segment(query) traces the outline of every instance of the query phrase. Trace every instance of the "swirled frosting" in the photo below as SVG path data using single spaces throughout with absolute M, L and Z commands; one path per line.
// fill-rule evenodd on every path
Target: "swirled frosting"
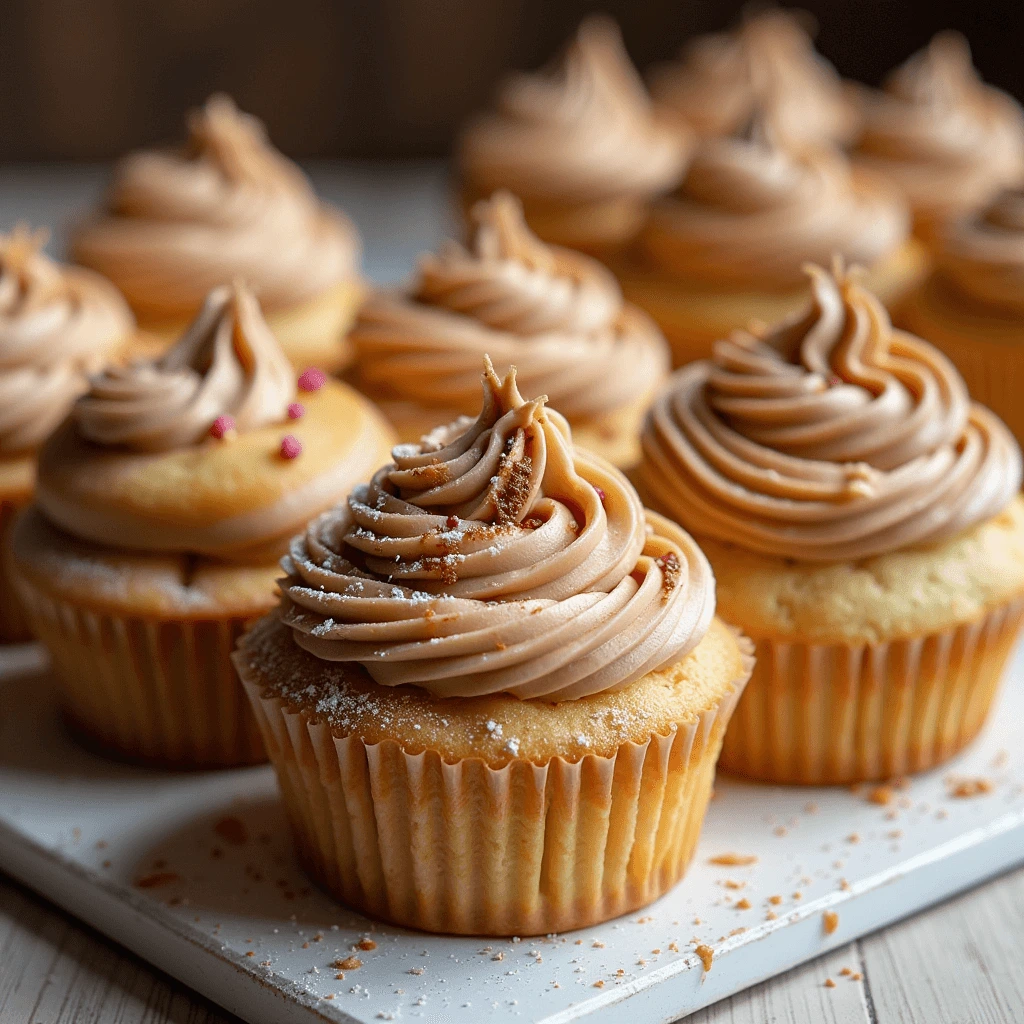
M 857 152 L 858 159 L 890 176 L 906 193 L 917 212 L 940 218 L 984 204 L 1001 186 L 1019 182 L 1024 176 L 1024 115 L 1016 102 L 1006 94 L 983 83 L 973 67 L 967 41 L 957 33 L 943 32 L 889 76 L 882 91 L 864 91 L 862 105 L 865 123 Z
M 741 331 L 716 345 L 713 360 L 694 363 L 678 372 L 652 409 L 645 430 L 641 487 L 655 504 L 697 532 L 765 554 L 809 561 L 858 559 L 909 546 L 942 540 L 1001 512 L 1021 486 L 1021 453 L 1008 430 L 990 411 L 970 402 L 963 382 L 948 359 L 923 340 L 892 328 L 882 304 L 849 278 L 811 268 L 813 302 L 803 315 L 780 325 L 762 339 Z
M 702 35 L 688 42 L 679 62 L 658 70 L 651 84 L 655 101 L 682 119 L 702 136 L 730 135 L 742 129 L 757 110 L 769 110 L 783 138 L 792 143 L 847 143 L 859 128 L 859 113 L 833 67 L 815 51 L 805 19 L 783 10 L 766 10 L 745 18 L 735 31 Z
M 724 287 L 798 288 L 804 279 L 802 268 L 807 261 L 828 262 L 836 252 L 857 263 L 870 266 L 899 246 L 909 234 L 909 217 L 902 200 L 879 183 L 854 175 L 841 153 L 817 148 L 796 153 L 779 145 L 773 125 L 759 112 L 742 137 L 708 138 L 700 144 L 677 194 L 657 202 L 639 244 L 654 262 L 682 279 Z
M 714 613 L 714 582 L 704 556 L 685 533 L 659 517 L 646 514 L 635 491 L 616 469 L 572 449 L 568 424 L 540 400 L 524 401 L 511 373 L 501 382 L 486 364 L 483 410 L 475 421 L 466 418 L 437 431 L 421 445 L 398 446 L 390 463 L 341 505 L 313 522 L 284 561 L 283 616 L 299 645 L 324 660 L 359 662 L 383 685 L 416 684 L 444 697 L 507 692 L 523 698 L 570 699 L 621 687 L 655 669 L 674 663 L 700 642 Z
M 139 316 L 151 322 L 187 319 L 194 315 L 211 289 L 241 275 L 252 286 L 265 309 L 273 310 L 310 299 L 357 273 L 358 237 L 344 214 L 320 204 L 302 171 L 270 146 L 259 120 L 239 112 L 227 96 L 215 96 L 188 117 L 189 139 L 183 149 L 138 152 L 123 159 L 116 169 L 103 212 L 78 227 L 71 244 L 75 259 L 102 272 L 117 284 Z
M 474 234 L 469 249 L 454 242 L 421 260 L 418 277 L 407 293 L 379 292 L 366 303 L 351 338 L 358 352 L 360 378 L 370 392 L 469 415 L 479 407 L 479 368 L 484 354 L 489 354 L 501 371 L 515 363 L 521 384 L 528 393 L 544 394 L 573 422 L 617 410 L 647 393 L 668 368 L 666 347 L 656 327 L 640 310 L 624 305 L 617 281 L 599 262 L 572 251 L 543 244 L 527 228 L 519 202 L 509 194 L 500 192 L 473 207 Z
M 297 395 L 294 371 L 260 313 L 259 304 L 249 289 L 239 283 L 212 290 L 200 314 L 179 342 L 160 359 L 110 367 L 92 379 L 89 391 L 74 406 L 73 415 L 81 436 L 97 444 L 122 446 L 139 452 L 158 452 L 194 444 L 204 439 L 217 418 L 230 415 L 233 429 L 248 430 L 287 420 L 287 408 Z
M 498 96 L 497 110 L 472 122 L 462 139 L 460 161 L 464 172 L 483 195 L 505 186 L 525 198 L 579 204 L 626 197 L 644 199 L 667 191 L 679 179 L 688 147 L 681 136 L 656 118 L 645 88 L 626 54 L 617 25 L 608 17 L 594 16 L 583 21 L 558 67 L 534 74 L 519 74 L 505 83 Z
M 135 324 L 125 303 L 114 287 L 90 271 L 55 264 L 41 251 L 47 235 L 19 227 L 7 235 L 0 235 L 0 456 L 16 455 L 36 448 L 64 417 L 74 400 L 85 390 L 87 375 L 97 370 L 131 335 Z
M 943 233 L 937 257 L 937 266 L 942 279 L 952 284 L 958 291 L 982 304 L 1018 316 L 1024 316 L 1024 189 L 1015 189 L 1002 192 L 988 208 L 976 215 L 951 224 Z

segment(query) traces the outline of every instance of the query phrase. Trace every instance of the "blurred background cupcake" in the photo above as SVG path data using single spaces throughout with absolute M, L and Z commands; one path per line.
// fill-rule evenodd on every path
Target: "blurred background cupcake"
M 0 235 L 0 546 L 5 542 L 16 512 L 30 500 L 35 480 L 35 456 L 37 449 L 67 413 L 76 398 L 87 388 L 87 376 L 126 350 L 134 339 L 135 326 L 131 313 L 117 289 L 91 270 L 57 264 L 41 252 L 48 236 L 45 230 L 33 232 L 22 224 L 9 234 Z M 4 567 L 0 560 L 0 643 L 29 639 L 29 630 Z
M 437 253 L 422 257 L 416 278 L 406 290 L 376 292 L 363 307 L 351 338 L 356 351 L 355 378 L 363 391 L 378 401 L 405 441 L 415 441 L 435 427 L 475 412 L 479 405 L 479 365 L 488 354 L 502 373 L 513 364 L 527 393 L 544 394 L 572 423 L 575 441 L 624 468 L 640 460 L 639 435 L 644 414 L 669 367 L 669 350 L 657 326 L 641 311 L 625 303 L 616 280 L 604 266 L 583 254 L 543 243 L 526 227 L 520 202 L 505 191 L 473 206 L 470 247 L 450 242 Z
M 273 606 L 279 569 L 276 562 L 293 532 L 365 479 L 387 454 L 393 438 L 385 421 L 366 399 L 316 370 L 297 376 L 264 320 L 252 292 L 239 284 L 214 289 L 184 337 L 160 359 L 111 367 L 95 377 L 68 417 L 41 447 L 35 502 L 14 522 L 8 564 L 33 632 L 48 647 L 68 718 L 85 740 L 122 757 L 179 767 L 249 763 L 265 756 L 228 656 L 245 625 Z
M 1024 622 L 1024 499 L 1020 498 L 1021 452 L 1009 431 L 993 413 L 972 401 L 953 365 L 927 341 L 893 329 L 879 300 L 849 276 L 812 269 L 813 298 L 804 312 L 759 335 L 739 331 L 715 345 L 713 357 L 679 370 L 650 412 L 638 480 L 643 499 L 696 534 L 716 573 L 720 615 L 755 640 L 757 663 L 723 746 L 722 767 L 759 780 L 813 785 L 883 779 L 940 765 L 975 737 L 986 719 L 1005 664 Z
M 253 288 L 280 343 L 295 366 L 315 365 L 330 371 L 341 368 L 349 358 L 345 337 L 364 290 L 359 277 L 359 238 L 353 226 L 341 212 L 321 204 L 301 170 L 272 147 L 259 120 L 240 112 L 229 97 L 217 94 L 188 116 L 188 141 L 180 148 L 135 152 L 119 160 L 100 210 L 77 226 L 70 241 L 73 259 L 104 274 L 121 289 L 144 329 L 169 343 L 181 334 L 212 288 L 242 276 Z

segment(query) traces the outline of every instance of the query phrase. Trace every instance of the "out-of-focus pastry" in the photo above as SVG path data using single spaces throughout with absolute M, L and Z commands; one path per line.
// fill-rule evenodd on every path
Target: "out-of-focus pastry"
M 277 561 L 292 534 L 370 475 L 392 445 L 391 429 L 367 399 L 317 370 L 297 376 L 264 320 L 252 292 L 239 285 L 216 288 L 183 338 L 159 360 L 112 367 L 92 378 L 90 388 L 41 448 L 35 502 L 14 521 L 8 555 L 12 578 L 35 635 L 47 645 L 69 719 L 86 740 L 121 756 L 180 767 L 247 763 L 264 758 L 260 740 L 229 658 L 238 634 L 276 602 Z
M 228 97 L 217 94 L 188 116 L 188 140 L 181 148 L 137 152 L 124 157 L 117 165 L 102 208 L 77 227 L 70 242 L 73 259 L 106 275 L 123 292 L 143 328 L 170 343 L 181 335 L 212 288 L 242 277 L 256 293 L 272 330 L 295 367 L 313 365 L 332 372 L 347 363 L 346 334 L 364 291 L 358 268 L 360 244 L 355 228 L 344 214 L 320 202 L 302 171 L 272 147 L 259 120 L 240 112 Z
M 472 239 L 468 249 L 454 241 L 422 259 L 415 279 L 405 291 L 378 291 L 364 304 L 351 337 L 356 353 L 356 380 L 393 421 L 403 441 L 416 441 L 432 429 L 479 408 L 479 365 L 488 354 L 502 373 L 513 364 L 528 393 L 545 395 L 571 421 L 575 442 L 596 452 L 622 468 L 639 460 L 639 433 L 645 411 L 669 369 L 669 350 L 659 330 L 646 314 L 624 302 L 614 275 L 592 257 L 541 242 L 525 224 L 519 202 L 506 192 L 474 206 Z
M 743 129 L 758 110 L 768 110 L 781 136 L 792 144 L 849 144 L 860 128 L 860 114 L 857 104 L 831 64 L 815 51 L 808 25 L 814 21 L 802 12 L 770 9 L 746 15 L 734 30 L 698 36 L 687 43 L 678 62 L 660 67 L 652 74 L 651 89 L 655 102 L 701 136 L 732 135 Z
M 656 203 L 632 253 L 612 261 L 626 298 L 650 313 L 670 340 L 676 366 L 710 354 L 712 342 L 751 322 L 772 323 L 804 306 L 809 293 L 804 267 L 807 262 L 828 263 L 836 253 L 867 269 L 869 286 L 887 303 L 894 302 L 926 273 L 927 257 L 923 246 L 911 238 L 907 205 L 898 192 L 870 173 L 853 169 L 840 150 L 813 147 L 796 150 L 782 146 L 767 115 L 759 111 L 741 135 L 701 140 L 679 190 Z
M 932 341 L 953 360 L 973 396 L 1001 417 L 1024 445 L 1024 189 L 1003 191 L 985 210 L 948 225 L 937 236 L 935 273 L 901 302 L 897 317 L 902 326 Z
M 912 205 L 916 230 L 924 239 L 932 239 L 943 224 L 983 208 L 1003 186 L 1024 183 L 1024 115 L 1019 104 L 1007 94 L 984 83 L 973 68 L 968 42 L 958 33 L 942 32 L 888 77 L 882 90 L 860 90 L 864 127 L 853 156 L 859 165 L 885 175 L 904 192 Z
M 522 197 L 529 225 L 543 240 L 600 255 L 619 249 L 638 232 L 650 199 L 669 191 L 680 180 L 690 142 L 657 115 L 643 85 L 625 50 L 616 24 L 606 16 L 587 17 L 557 65 L 533 74 L 517 74 L 501 86 L 495 111 L 473 119 L 461 136 L 457 157 L 465 210 L 502 187 Z
M 30 500 L 35 480 L 35 452 L 66 414 L 73 402 L 87 388 L 87 377 L 131 343 L 136 325 L 124 300 L 112 285 L 90 270 L 56 264 L 41 251 L 47 235 L 21 226 L 0 238 L 0 546 L 4 543 L 16 512 Z M 2 561 L 0 561 L 0 643 L 30 639 L 28 629 Z
M 974 402 L 949 359 L 921 338 L 893 329 L 881 303 L 850 276 L 813 269 L 813 299 L 805 311 L 759 336 L 739 331 L 715 346 L 713 358 L 680 369 L 650 412 L 637 484 L 646 502 L 696 534 L 717 576 L 719 615 L 755 640 L 757 665 L 725 740 L 721 765 L 734 772 L 776 782 L 822 784 L 882 779 L 939 765 L 973 739 L 986 720 L 1006 662 L 1024 623 L 1024 499 L 1020 498 L 1021 452 L 1009 431 L 993 413 Z
M 371 481 L 311 524 L 284 561 L 281 606 L 244 636 L 234 659 L 264 732 L 302 862 L 325 888 L 358 911 L 405 926 L 439 932 L 526 935 L 579 928 L 637 909 L 678 882 L 692 855 L 709 799 L 721 737 L 751 668 L 747 642 L 714 618 L 714 579 L 696 543 L 676 525 L 646 511 L 623 473 L 573 445 L 569 424 L 541 399 L 523 400 L 512 373 L 499 381 L 488 364 L 480 415 L 443 428 L 421 445 L 400 445 Z

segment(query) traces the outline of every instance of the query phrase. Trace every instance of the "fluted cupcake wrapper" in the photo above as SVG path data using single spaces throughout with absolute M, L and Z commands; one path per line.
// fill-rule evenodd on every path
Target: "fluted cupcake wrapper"
M 374 918 L 428 931 L 481 935 L 540 934 L 583 927 L 637 909 L 663 894 L 682 877 L 696 844 L 710 796 L 721 739 L 745 679 L 740 679 L 716 709 L 704 712 L 698 721 L 640 743 L 625 743 L 610 757 L 588 755 L 573 763 L 556 757 L 542 766 L 519 758 L 496 770 L 475 758 L 447 764 L 435 749 L 409 754 L 392 740 L 368 745 L 353 735 L 339 737 L 307 712 L 290 710 L 279 697 L 263 696 L 259 683 L 247 681 L 241 673 L 278 776 L 302 863 L 315 880 L 344 903 Z
M 33 639 L 28 621 L 17 594 L 12 576 L 7 564 L 6 552 L 11 528 L 16 516 L 25 503 L 8 500 L 0 500 L 0 643 L 15 643 L 26 642 Z
M 979 620 L 920 637 L 859 646 L 793 643 L 763 639 L 755 641 L 756 666 L 725 737 L 720 763 L 721 770 L 769 782 L 811 785 L 844 784 L 883 779 L 930 769 L 949 759 L 969 743 L 982 728 L 998 688 L 1004 667 L 1024 622 L 1024 598 L 996 607 Z
M 258 729 L 230 658 L 237 639 L 251 622 L 240 617 L 205 621 L 160 620 L 98 612 L 53 599 L 18 577 L 18 591 L 34 634 L 49 649 L 66 716 L 86 743 L 123 758 L 177 768 L 212 767 L 259 763 L 267 759 Z

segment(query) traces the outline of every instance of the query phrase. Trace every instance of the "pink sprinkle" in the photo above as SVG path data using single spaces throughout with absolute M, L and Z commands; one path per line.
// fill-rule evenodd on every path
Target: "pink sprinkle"
M 235 429 L 235 421 L 233 417 L 229 415 L 222 415 L 216 418 L 209 429 L 209 433 L 216 439 L 222 439 L 227 434 Z
M 828 384 L 833 387 L 843 385 L 843 379 L 837 375 L 833 374 L 828 377 Z
M 322 388 L 327 381 L 327 376 L 321 369 L 314 367 L 307 367 L 298 378 L 298 386 L 301 391 L 308 392 L 314 392 Z
M 293 420 L 301 418 L 305 412 L 305 406 L 301 403 L 296 402 L 290 404 L 287 409 L 288 418 Z
M 606 500 L 606 492 L 601 488 L 596 486 L 594 488 L 598 495 L 603 505 Z
M 280 448 L 280 454 L 283 458 L 290 459 L 296 458 L 302 451 L 302 443 L 293 435 L 289 434 L 282 437 Z

